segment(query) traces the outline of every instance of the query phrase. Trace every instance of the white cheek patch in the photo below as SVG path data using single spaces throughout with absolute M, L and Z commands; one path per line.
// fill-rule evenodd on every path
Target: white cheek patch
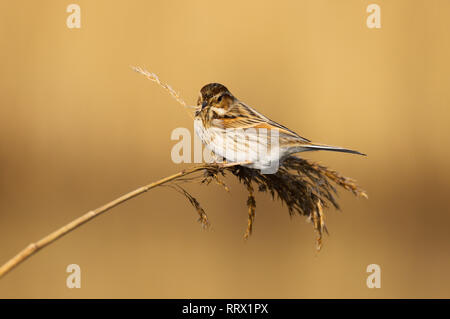
M 225 116 L 226 110 L 222 108 L 211 107 L 212 111 L 213 111 L 219 115 L 223 116 L 224 114 Z

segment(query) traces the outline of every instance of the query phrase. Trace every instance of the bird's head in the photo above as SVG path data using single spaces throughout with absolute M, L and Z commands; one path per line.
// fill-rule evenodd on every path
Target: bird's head
M 229 108 L 234 99 L 235 99 L 228 89 L 224 85 L 217 83 L 211 83 L 206 85 L 200 90 L 200 94 L 197 103 L 198 111 L 202 111 L 205 109 L 209 109 L 221 114 L 225 113 Z

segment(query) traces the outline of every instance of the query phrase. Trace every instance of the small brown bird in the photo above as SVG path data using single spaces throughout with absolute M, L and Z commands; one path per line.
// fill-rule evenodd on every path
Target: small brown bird
M 266 168 L 274 162 L 281 162 L 288 155 L 300 152 L 321 150 L 342 152 L 365 155 L 357 151 L 344 148 L 314 143 L 283 126 L 271 120 L 239 100 L 224 86 L 218 83 L 209 83 L 202 88 L 197 103 L 194 122 L 195 131 L 205 145 L 214 153 L 225 158 L 229 163 L 244 160 L 249 162 L 248 166 L 253 168 L 262 169 Z M 269 134 L 263 132 L 272 132 L 272 137 L 276 134 L 276 140 L 268 138 Z M 267 150 L 262 153 L 261 149 Z

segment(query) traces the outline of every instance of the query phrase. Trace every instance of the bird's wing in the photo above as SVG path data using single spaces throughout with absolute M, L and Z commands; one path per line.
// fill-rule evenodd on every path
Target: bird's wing
M 262 128 L 270 130 L 273 129 L 277 129 L 279 133 L 279 142 L 282 147 L 288 147 L 297 152 L 320 150 L 324 150 L 331 151 L 351 153 L 362 155 L 366 155 L 357 151 L 339 147 L 315 143 L 313 143 L 309 140 L 300 136 L 286 127 L 271 120 L 250 107 L 241 102 L 234 108 L 228 111 L 225 117 L 221 120 L 222 122 L 223 129 L 232 128 L 239 128 L 244 129 L 253 128 L 257 129 Z M 251 133 L 246 132 L 249 136 Z
M 278 123 L 273 121 L 252 108 L 244 103 L 240 102 L 235 110 L 233 109 L 227 112 L 227 116 L 223 120 L 223 124 L 224 128 L 241 128 L 245 129 L 249 128 L 253 128 L 257 129 L 262 128 L 270 130 L 271 129 L 277 129 L 280 135 L 280 138 L 290 140 L 297 142 L 302 142 L 306 144 L 312 143 L 311 141 L 301 136 L 284 126 Z

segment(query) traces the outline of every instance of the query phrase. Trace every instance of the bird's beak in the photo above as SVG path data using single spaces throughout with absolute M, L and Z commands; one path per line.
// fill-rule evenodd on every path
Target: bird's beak
M 202 106 L 202 111 L 207 105 L 207 101 L 203 101 Z

